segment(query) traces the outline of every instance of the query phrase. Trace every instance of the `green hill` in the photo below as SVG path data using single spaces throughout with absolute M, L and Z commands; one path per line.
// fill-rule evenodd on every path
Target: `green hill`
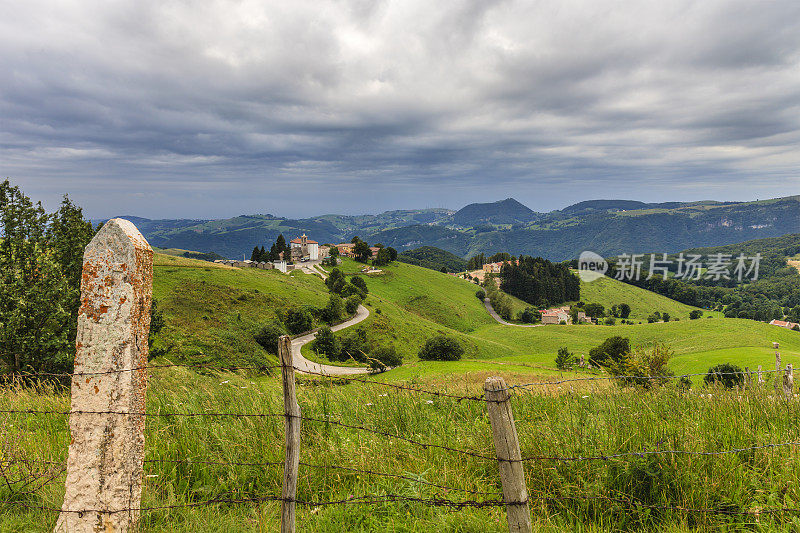
M 439 271 L 443 268 L 450 272 L 456 273 L 465 271 L 467 267 L 467 262 L 463 259 L 450 252 L 431 246 L 425 246 L 419 248 L 405 251 L 399 254 L 398 261 Z
M 609 279 L 582 285 L 582 300 L 610 305 L 628 301 L 635 317 L 645 317 L 657 309 L 680 318 L 680 322 L 607 326 L 548 326 L 525 328 L 498 325 L 486 312 L 481 302 L 475 297 L 476 284 L 432 270 L 397 262 L 383 268 L 377 276 L 360 274 L 363 265 L 348 259 L 339 267 L 349 275 L 364 276 L 370 292 L 365 304 L 372 314 L 356 328 L 363 328 L 371 342 L 394 345 L 409 364 L 385 376 L 403 378 L 429 373 L 460 373 L 498 369 L 491 361 L 551 367 L 558 348 L 566 345 L 572 352 L 584 354 L 610 336 L 623 335 L 635 343 L 667 342 L 676 351 L 671 366 L 678 372 L 702 372 L 715 363 L 729 361 L 743 366 L 772 368 L 772 341 L 780 342 L 785 362 L 800 362 L 800 333 L 749 320 L 717 318 L 687 319 L 692 308 L 647 291 Z M 171 360 L 229 364 L 259 364 L 275 360 L 254 342 L 253 335 L 262 324 L 276 318 L 280 312 L 303 305 L 323 307 L 329 297 L 327 289 L 319 277 L 300 273 L 287 275 L 274 271 L 229 268 L 190 259 L 156 254 L 154 292 L 168 324 L 157 342 Z M 454 335 L 465 347 L 467 361 L 443 364 L 420 362 L 415 364 L 417 351 L 427 338 L 437 334 Z M 522 372 L 542 372 L 539 368 L 513 367 Z
M 683 304 L 656 293 L 633 286 L 605 276 L 591 282 L 581 282 L 581 300 L 586 303 L 600 303 L 608 310 L 614 305 L 625 303 L 631 306 L 631 312 L 630 319 L 638 321 L 646 320 L 649 315 L 656 311 L 669 313 L 672 318 L 679 318 L 683 320 L 687 320 L 691 311 L 698 308 Z M 718 312 L 704 311 L 704 315 L 721 316 Z

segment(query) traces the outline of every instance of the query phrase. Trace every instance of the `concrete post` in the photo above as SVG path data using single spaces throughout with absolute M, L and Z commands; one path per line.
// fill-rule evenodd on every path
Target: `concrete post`
M 71 437 L 67 462 L 66 490 L 62 510 L 54 530 L 58 533 L 126 532 L 134 529 L 139 516 L 142 486 L 145 416 L 145 401 L 147 378 L 148 339 L 152 290 L 152 249 L 134 225 L 125 219 L 112 219 L 105 224 L 85 249 L 81 287 L 81 299 L 76 344 L 75 374 L 72 379 L 70 427 Z

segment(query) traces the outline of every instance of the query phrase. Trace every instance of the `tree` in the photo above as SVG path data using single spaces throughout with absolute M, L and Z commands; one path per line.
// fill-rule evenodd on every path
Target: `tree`
M 607 366 L 612 363 L 620 361 L 626 354 L 630 353 L 630 343 L 629 339 L 619 336 L 615 336 L 606 339 L 602 344 L 590 350 L 589 355 L 590 360 L 595 362 L 600 365 Z
M 353 276 L 350 278 L 351 284 L 358 288 L 362 295 L 362 298 L 368 294 L 368 288 L 366 283 L 363 278 L 364 277 L 358 276 Z
M 391 258 L 391 254 L 387 248 L 380 248 L 374 260 L 373 261 L 373 265 L 380 266 L 389 264 L 392 260 Z
M 324 322 L 331 324 L 340 320 L 344 313 L 345 308 L 343 299 L 338 294 L 331 294 L 328 303 L 321 313 L 321 317 Z
M 708 385 L 718 382 L 727 388 L 731 388 L 743 385 L 744 380 L 744 376 L 741 368 L 731 363 L 723 363 L 710 368 L 704 378 L 705 383 Z
M 352 315 L 356 313 L 358 309 L 362 302 L 361 296 L 355 294 L 348 297 L 345 302 L 345 309 L 348 315 Z
M 325 283 L 331 293 L 341 294 L 347 282 L 346 279 L 340 269 L 334 267 L 325 282 Z
M 354 258 L 360 262 L 365 262 L 372 256 L 372 252 L 369 246 L 366 242 L 359 240 L 355 245 L 353 249 Z
M 609 364 L 609 371 L 616 376 L 627 376 L 617 378 L 618 385 L 627 386 L 633 386 L 646 389 L 650 389 L 654 385 L 663 385 L 669 382 L 674 373 L 668 369 L 668 362 L 674 353 L 669 345 L 657 341 L 651 346 L 638 346 L 623 356 L 617 361 Z
M 629 318 L 631 312 L 631 308 L 629 304 L 625 303 L 623 303 L 618 306 L 619 313 L 619 317 L 623 319 L 625 319 Z
M 572 367 L 575 363 L 575 357 L 573 353 L 569 352 L 567 346 L 559 348 L 557 356 L 555 360 L 556 367 L 560 370 L 566 370 Z
M 374 349 L 369 355 L 369 359 L 370 367 L 373 372 L 382 372 L 390 368 L 394 368 L 400 366 L 402 363 L 402 356 L 397 353 L 397 351 L 393 345 L 387 346 L 380 346 Z
M 70 343 L 71 329 L 69 325 L 72 310 L 76 308 L 77 291 L 71 287 L 58 262 L 59 249 L 50 247 L 45 234 L 49 219 L 40 203 L 35 204 L 19 190 L 6 180 L 0 184 L 0 296 L 0 357 L 13 372 L 18 373 L 24 370 L 39 371 L 70 371 L 74 360 L 74 342 Z M 62 241 L 66 249 L 70 239 Z M 82 249 L 73 255 L 82 254 Z
M 284 328 L 274 321 L 268 323 L 261 327 L 254 337 L 256 342 L 269 353 L 277 355 L 279 338 L 286 334 Z
M 536 309 L 532 307 L 528 307 L 519 313 L 519 321 L 525 323 L 533 323 L 541 321 L 541 313 Z
M 387 247 L 386 249 L 389 254 L 389 261 L 396 261 L 398 257 L 398 251 L 392 247 Z
M 82 209 L 71 202 L 69 197 L 65 195 L 58 210 L 52 217 L 46 233 L 47 245 L 66 280 L 69 290 L 69 294 L 64 295 L 66 308 L 70 316 L 68 324 L 68 341 L 72 353 L 77 333 L 77 320 L 80 304 L 80 287 L 82 275 L 84 250 L 96 233 L 91 222 L 84 219 Z
M 329 257 L 334 258 L 336 258 L 340 256 L 339 251 L 337 247 L 335 246 L 330 246 L 329 249 Z
M 420 350 L 418 354 L 419 359 L 424 360 L 430 360 L 451 361 L 460 360 L 464 352 L 463 346 L 454 338 L 443 335 L 438 335 L 428 339 Z
M 671 317 L 671 316 L 669 313 L 665 312 L 660 316 L 662 316 L 662 320 L 665 322 L 669 322 Z
M 605 310 L 603 304 L 593 303 L 585 304 L 584 311 L 586 315 L 592 318 L 602 318 L 605 314 Z
M 702 317 L 704 312 L 698 309 L 697 309 L 690 311 L 689 318 L 692 320 L 698 319 Z
M 308 331 L 312 328 L 313 318 L 310 312 L 305 309 L 293 309 L 288 312 L 284 321 L 289 332 L 293 334 L 299 334 Z
M 260 261 L 260 250 L 258 246 L 255 246 L 251 254 L 251 256 L 250 260 L 256 262 Z
M 331 329 L 327 326 L 323 326 L 319 330 L 313 343 L 313 349 L 316 353 L 324 355 L 333 360 L 337 360 L 339 358 L 341 351 L 341 346 L 338 340 L 334 335 Z
M 484 301 L 486 297 L 486 292 L 482 289 L 478 289 L 480 290 L 476 291 L 475 296 L 482 302 Z

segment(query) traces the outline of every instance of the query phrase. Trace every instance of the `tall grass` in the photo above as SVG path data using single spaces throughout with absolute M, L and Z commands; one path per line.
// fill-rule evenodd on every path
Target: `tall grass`
M 418 498 L 491 499 L 496 497 L 460 491 L 498 492 L 500 487 L 496 462 L 324 422 L 328 419 L 493 457 L 491 434 L 484 403 L 390 390 L 382 386 L 322 382 L 300 379 L 298 394 L 303 415 L 323 422 L 303 421 L 300 461 L 314 466 L 301 465 L 298 499 L 321 502 L 366 495 L 396 494 Z M 534 521 L 540 531 L 730 530 L 797 530 L 799 513 L 747 516 L 650 509 L 592 498 L 599 497 L 621 498 L 653 506 L 724 509 L 735 512 L 756 512 L 765 508 L 800 506 L 800 479 L 796 445 L 718 455 L 636 455 L 610 460 L 531 460 L 524 465 Z M 761 389 L 738 392 L 700 389 L 686 392 L 670 387 L 647 392 L 589 385 L 573 389 L 565 385 L 530 393 L 518 390 L 512 401 L 524 456 L 574 458 L 656 450 L 715 451 L 800 440 L 800 404 L 773 397 L 770 384 Z M 280 417 L 249 418 L 209 417 L 147 417 L 144 507 L 156 507 L 201 502 L 218 498 L 255 498 L 280 495 L 282 471 L 283 421 Z M 505 515 L 503 508 L 452 510 L 409 501 L 374 505 L 300 506 L 297 523 L 300 531 L 504 531 Z M 282 413 L 279 381 L 273 377 L 252 379 L 237 375 L 201 376 L 184 369 L 154 371 L 147 404 L 150 413 Z M 275 531 L 280 514 L 278 502 L 255 504 L 219 504 L 146 511 L 141 526 L 144 531 Z M 59 462 L 65 461 L 69 436 L 66 416 L 55 415 L 5 414 L 3 420 L 3 460 L 16 456 Z M 37 388 L 8 387 L 0 393 L 0 409 L 69 410 L 69 396 L 43 384 Z M 55 513 L 0 503 L 0 531 L 49 531 L 56 520 Z M 0 486 L 0 500 L 16 500 L 32 506 L 61 507 L 63 476 L 28 495 L 15 494 L 8 486 Z M 476 384 L 455 386 L 417 382 L 458 393 L 475 393 Z M 317 466 L 344 467 L 398 474 L 401 479 Z M 280 463 L 273 466 L 198 463 Z M 436 488 L 413 480 L 442 484 L 459 490 Z

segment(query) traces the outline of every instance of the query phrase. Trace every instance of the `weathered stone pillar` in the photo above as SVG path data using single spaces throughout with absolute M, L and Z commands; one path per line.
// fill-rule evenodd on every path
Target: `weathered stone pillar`
M 139 516 L 140 501 L 142 488 L 148 343 L 152 289 L 152 249 L 134 225 L 125 219 L 109 220 L 87 246 L 84 255 L 76 346 L 75 373 L 71 387 L 70 443 L 67 464 L 66 490 L 62 510 L 54 531 L 60 533 L 126 532 L 133 529 Z

